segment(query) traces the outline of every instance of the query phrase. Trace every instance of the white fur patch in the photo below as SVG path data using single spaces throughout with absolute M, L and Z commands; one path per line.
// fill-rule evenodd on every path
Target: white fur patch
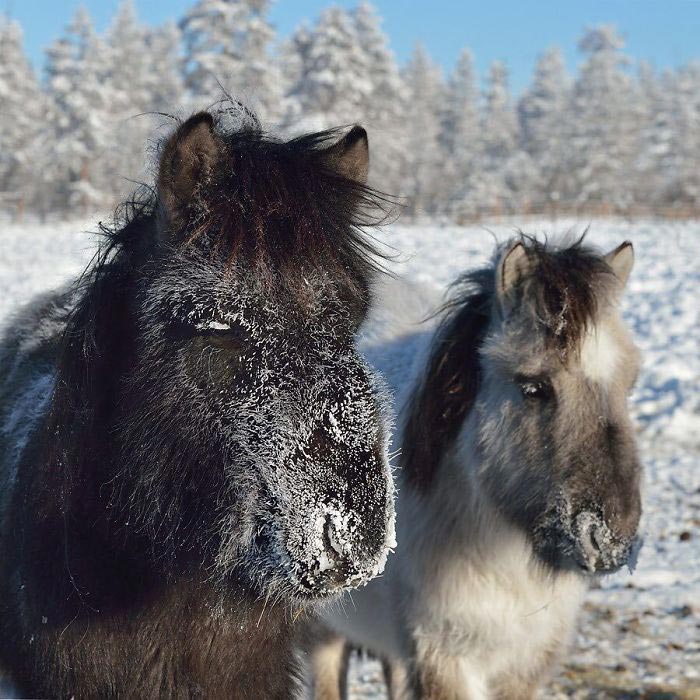
M 609 384 L 613 379 L 620 357 L 620 348 L 614 336 L 606 326 L 602 324 L 592 328 L 583 339 L 580 356 L 582 369 L 586 376 L 593 381 L 603 385 Z
M 231 329 L 231 325 L 212 320 L 197 323 L 195 327 L 199 330 L 220 330 L 222 331 Z

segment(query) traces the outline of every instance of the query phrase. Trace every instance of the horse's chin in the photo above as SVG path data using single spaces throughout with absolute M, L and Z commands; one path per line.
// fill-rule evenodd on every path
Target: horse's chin
M 534 550 L 540 562 L 555 573 L 572 573 L 587 578 L 598 578 L 616 573 L 626 567 L 631 573 L 636 566 L 637 557 L 643 541 L 641 537 L 636 536 L 624 542 L 620 542 L 617 546 L 609 551 L 591 551 L 589 542 L 575 539 L 565 532 L 561 532 L 545 540 L 535 543 Z
M 261 596 L 271 599 L 285 600 L 301 604 L 317 602 L 332 601 L 346 591 L 357 587 L 367 582 L 378 573 L 379 565 L 362 567 L 352 566 L 332 566 L 330 561 L 322 556 L 304 559 L 293 556 L 284 545 L 282 534 L 263 527 L 258 530 L 254 547 L 245 558 L 243 568 L 247 577 Z
M 375 576 L 375 570 L 341 569 L 321 569 L 317 565 L 309 566 L 307 562 L 296 562 L 286 569 L 292 575 L 286 575 L 283 580 L 279 580 L 279 575 L 275 576 L 276 581 L 271 581 L 272 586 L 284 591 L 283 596 L 304 603 L 332 601 L 346 591 L 354 589 L 366 583 Z

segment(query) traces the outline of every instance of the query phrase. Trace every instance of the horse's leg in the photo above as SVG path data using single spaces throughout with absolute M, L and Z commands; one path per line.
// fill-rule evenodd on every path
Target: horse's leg
M 494 679 L 493 688 L 493 699 L 498 700 L 536 700 L 540 690 L 551 677 L 560 658 L 561 651 L 558 647 L 555 651 L 551 649 L 533 659 L 526 672 L 512 675 L 506 673 Z
M 502 683 L 498 685 L 498 689 L 494 696 L 495 700 L 536 700 L 541 684 L 539 679 L 536 681 L 529 681 L 517 680 L 507 683 Z
M 527 677 L 519 676 L 498 678 L 494 684 L 494 690 L 493 697 L 497 700 L 535 700 L 538 696 L 539 691 L 550 676 L 553 665 L 554 654 L 548 654 L 546 663 L 534 667 L 530 672 Z
M 419 700 L 490 700 L 485 678 L 478 670 L 472 667 L 465 659 L 457 657 L 445 658 L 439 658 L 433 657 L 429 663 L 423 662 L 417 664 L 413 672 L 413 681 L 415 697 Z
M 311 661 L 313 676 L 313 700 L 347 700 L 347 679 L 349 652 L 349 647 L 343 637 L 336 635 L 328 635 L 313 648 Z
M 389 700 L 413 700 L 414 696 L 410 686 L 409 676 L 403 662 L 396 660 L 392 660 L 382 659 L 382 667 Z

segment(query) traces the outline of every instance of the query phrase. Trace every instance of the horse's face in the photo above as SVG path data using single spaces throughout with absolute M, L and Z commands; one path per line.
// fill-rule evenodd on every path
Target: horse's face
M 235 580 L 273 598 L 314 598 L 365 582 L 378 573 L 393 539 L 393 485 L 387 458 L 387 410 L 375 377 L 356 351 L 354 335 L 365 314 L 367 300 L 328 275 L 305 272 L 301 289 L 291 290 L 272 275 L 263 275 L 251 265 L 223 260 L 193 246 L 168 250 L 149 268 L 154 275 L 145 278 L 137 295 L 135 361 L 126 387 L 131 407 L 124 441 L 140 452 L 142 443 L 155 451 L 151 460 L 136 457 L 139 470 L 131 473 L 132 487 L 153 512 L 141 514 L 157 537 L 160 520 L 164 535 L 195 542 L 215 576 L 224 581 Z
M 637 531 L 641 512 L 640 497 L 641 470 L 635 447 L 634 431 L 628 414 L 627 397 L 638 372 L 638 354 L 617 310 L 617 300 L 633 263 L 632 245 L 625 244 L 606 257 L 615 277 L 599 288 L 595 314 L 565 353 L 548 343 L 543 326 L 526 305 L 509 301 L 507 290 L 500 289 L 501 313 L 486 339 L 482 352 L 483 385 L 477 398 L 475 415 L 484 467 L 479 476 L 487 492 L 513 522 L 527 532 L 539 557 L 552 567 L 604 573 L 618 569 L 636 555 L 638 543 Z M 506 267 L 526 263 L 517 247 L 504 256 L 499 283 L 518 273 Z

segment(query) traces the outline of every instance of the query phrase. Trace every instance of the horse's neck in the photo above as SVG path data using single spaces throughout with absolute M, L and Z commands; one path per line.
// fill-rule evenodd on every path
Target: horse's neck
M 476 477 L 481 466 L 477 452 L 470 444 L 469 435 L 476 435 L 468 417 L 456 449 L 449 450 L 439 468 L 435 482 L 428 494 L 418 494 L 408 485 L 399 490 L 400 562 L 398 571 L 403 583 L 431 601 L 418 606 L 425 618 L 420 621 L 430 627 L 432 619 L 439 626 L 441 620 L 448 620 L 450 626 L 482 624 L 493 639 L 512 642 L 509 626 L 499 627 L 504 613 L 521 615 L 519 627 L 525 641 L 532 631 L 528 616 L 536 611 L 550 610 L 531 619 L 536 628 L 546 636 L 556 629 L 569 629 L 586 588 L 584 580 L 571 573 L 555 574 L 539 564 L 526 533 L 508 521 L 480 488 Z M 561 627 L 561 620 L 569 621 Z
M 32 633 L 36 635 L 35 651 L 45 659 L 49 672 L 48 687 L 65 688 L 65 696 L 99 696 L 98 688 L 104 693 L 105 678 L 115 678 L 120 687 L 130 689 L 129 695 L 137 697 L 184 697 L 195 688 L 197 696 L 216 698 L 244 697 L 250 700 L 282 700 L 292 697 L 295 690 L 294 629 L 291 622 L 300 612 L 249 598 L 225 600 L 211 586 L 183 581 L 166 586 L 137 605 L 122 608 L 109 615 L 99 611 L 58 622 L 50 609 L 41 624 Z M 125 665 L 124 658 L 132 661 Z
M 524 533 L 507 521 L 479 486 L 477 476 L 481 465 L 477 452 L 473 447 L 470 436 L 476 433 L 470 426 L 471 418 L 467 416 L 466 424 L 452 447 L 446 451 L 438 468 L 434 482 L 426 492 L 420 494 L 410 484 L 401 484 L 399 492 L 400 522 L 407 531 L 405 536 L 419 558 L 426 556 L 432 562 L 429 566 L 441 566 L 438 560 L 461 560 L 467 564 L 472 563 L 477 567 L 503 567 L 524 571 L 531 568 L 532 549 Z

